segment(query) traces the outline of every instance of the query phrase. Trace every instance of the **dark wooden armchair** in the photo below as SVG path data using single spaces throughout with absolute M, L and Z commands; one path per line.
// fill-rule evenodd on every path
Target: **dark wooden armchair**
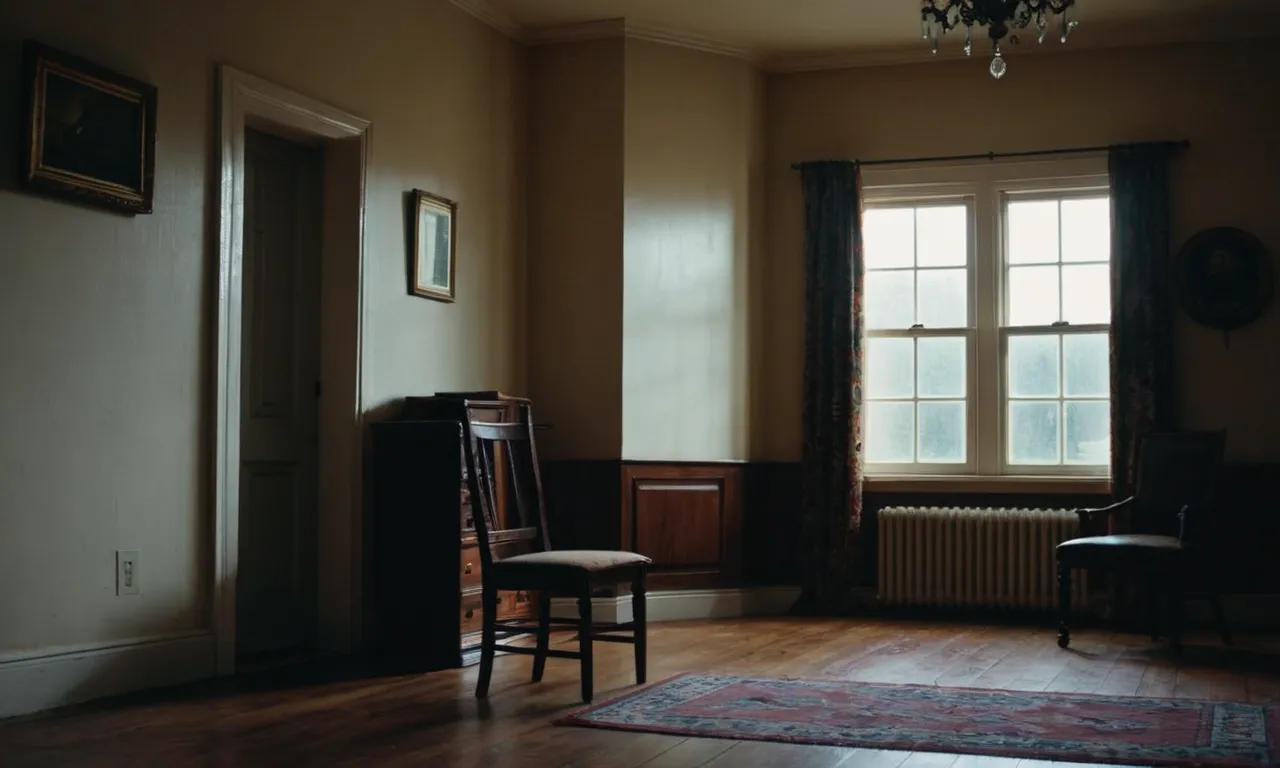
M 1170 641 L 1176 653 L 1181 650 L 1183 607 L 1188 582 L 1197 581 L 1205 588 L 1225 644 L 1232 644 L 1220 603 L 1214 570 L 1205 558 L 1212 549 L 1211 513 L 1214 506 L 1224 446 L 1224 433 L 1216 432 L 1151 434 L 1141 442 L 1134 496 L 1103 508 L 1078 510 L 1082 531 L 1089 530 L 1094 518 L 1106 518 L 1109 534 L 1077 538 L 1057 545 L 1056 552 L 1060 611 L 1058 645 L 1064 649 L 1069 645 L 1070 575 L 1074 568 L 1101 569 L 1146 577 L 1153 639 L 1158 638 L 1159 597 L 1168 598 Z
M 479 544 L 483 606 L 481 656 L 476 695 L 479 699 L 487 695 L 497 643 L 497 635 L 537 634 L 536 648 L 502 645 L 503 652 L 534 655 L 532 681 L 541 681 L 547 657 L 580 659 L 582 700 L 593 700 L 593 640 L 634 643 L 636 684 L 646 682 L 646 634 L 645 577 L 650 559 L 634 552 L 606 550 L 556 550 L 551 547 L 534 436 L 534 428 L 530 405 L 522 405 L 520 423 L 487 423 L 476 417 L 493 404 L 467 401 L 467 445 L 466 458 L 473 502 L 479 501 L 480 509 L 472 513 Z M 633 621 L 609 624 L 593 624 L 591 596 L 594 587 L 620 584 L 631 584 Z M 537 627 L 497 622 L 500 591 L 534 590 L 540 598 Z M 551 619 L 551 600 L 553 593 L 577 598 L 580 618 L 573 620 Z M 578 630 L 579 651 L 548 649 L 552 625 Z M 503 547 L 519 542 L 529 543 L 534 551 L 502 557 Z M 506 506 L 505 514 L 499 514 L 499 505 Z

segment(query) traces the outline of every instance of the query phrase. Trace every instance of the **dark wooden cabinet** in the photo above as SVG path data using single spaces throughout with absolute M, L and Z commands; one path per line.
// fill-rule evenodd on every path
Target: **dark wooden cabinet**
M 474 662 L 478 656 L 481 624 L 481 565 L 466 474 L 464 400 L 484 400 L 487 405 L 480 409 L 494 421 L 516 421 L 521 400 L 494 391 L 406 398 L 399 420 L 371 424 L 370 485 L 370 561 L 365 571 L 370 574 L 370 645 L 375 653 L 399 667 L 424 671 L 462 666 Z M 515 621 L 536 618 L 537 596 L 528 592 L 500 593 L 499 621 Z M 494 542 L 494 554 L 500 557 L 520 553 L 528 542 Z M 498 514 L 506 513 L 500 493 Z

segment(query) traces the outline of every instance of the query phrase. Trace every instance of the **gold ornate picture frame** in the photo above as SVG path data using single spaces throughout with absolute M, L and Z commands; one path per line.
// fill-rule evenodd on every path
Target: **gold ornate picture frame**
M 412 281 L 411 294 L 440 301 L 454 302 L 456 293 L 456 223 L 457 203 L 448 199 L 415 188 L 413 194 Z
M 32 40 L 26 40 L 23 45 L 24 141 L 20 183 L 25 188 L 129 213 L 153 212 L 157 87 Z

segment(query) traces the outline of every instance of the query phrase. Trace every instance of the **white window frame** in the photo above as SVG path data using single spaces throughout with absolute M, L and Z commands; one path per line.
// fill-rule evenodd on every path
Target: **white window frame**
M 1002 214 L 999 240 L 1000 300 L 999 346 L 1000 352 L 1000 451 L 1002 475 L 1078 476 L 1104 478 L 1109 477 L 1109 462 L 1104 465 L 1068 464 L 1065 460 L 1065 411 L 1060 410 L 1059 433 L 1059 465 L 1016 464 L 1009 461 L 1010 422 L 1009 413 L 1012 400 L 1008 392 L 1008 349 L 1010 336 L 1048 335 L 1053 336 L 1087 335 L 1110 332 L 1110 324 L 1015 326 L 1008 324 L 1008 273 L 1011 266 L 1008 259 L 1008 218 Z M 999 210 L 1003 214 L 1010 202 L 1052 200 L 1088 199 L 1110 194 L 1104 179 L 1101 187 L 1090 185 L 1073 185 L 1069 188 L 1028 186 L 1010 188 L 1007 184 L 1000 194 Z M 1063 403 L 1067 401 L 1110 401 L 1110 397 L 1067 397 L 1065 391 L 1065 364 L 1061 345 L 1059 351 L 1059 392 L 1056 398 L 1025 398 Z M 1074 263 L 1062 261 L 1061 246 L 1062 234 L 1059 230 L 1059 261 L 1025 266 L 1053 266 L 1058 269 L 1059 301 L 1063 300 L 1062 266 Z M 1099 262 L 1078 262 L 1082 266 Z
M 908 206 L 919 208 L 934 206 L 964 205 L 967 211 L 966 225 L 968 242 L 966 246 L 966 320 L 964 328 L 867 329 L 864 334 L 864 350 L 868 348 L 872 338 L 906 338 L 911 339 L 964 337 L 966 345 L 965 366 L 965 422 L 966 428 L 965 461 L 958 463 L 878 463 L 865 465 L 885 474 L 933 474 L 940 475 L 973 474 L 978 466 L 975 433 L 977 422 L 975 405 L 978 380 L 978 374 L 975 362 L 977 347 L 975 293 L 975 252 L 976 248 L 975 225 L 976 201 L 972 194 L 957 194 L 944 188 L 916 189 L 907 197 L 884 195 L 868 200 L 864 197 L 864 210 Z M 863 373 L 864 393 L 874 358 L 866 358 Z M 917 403 L 921 400 L 917 393 L 910 402 Z M 872 400 L 864 395 L 863 407 Z M 955 398 L 936 398 L 947 402 Z M 866 420 L 865 412 L 862 422 L 865 431 Z M 912 267 L 918 276 L 920 267 Z M 918 414 L 916 422 L 918 439 Z M 912 369 L 918 372 L 918 365 Z
M 1110 195 L 1106 156 L 1100 154 L 1036 160 L 966 162 L 925 167 L 873 166 L 863 167 L 863 209 L 966 201 L 970 206 L 968 273 L 970 286 L 967 373 L 966 411 L 968 432 L 965 464 L 892 464 L 864 462 L 864 472 L 871 479 L 915 478 L 1035 479 L 1040 477 L 1108 481 L 1110 466 L 1074 465 L 1017 465 L 1008 463 L 1007 334 L 1038 332 L 1041 327 L 1006 328 L 1005 281 L 1007 270 L 1004 204 L 1006 199 Z M 865 339 L 889 336 L 936 336 L 959 335 L 960 331 L 923 329 L 914 331 L 865 331 Z M 1046 327 L 1045 333 L 1110 332 L 1108 325 Z M 865 445 L 866 415 L 859 440 Z M 865 387 L 868 370 L 862 371 Z M 869 358 L 863 365 L 875 365 Z

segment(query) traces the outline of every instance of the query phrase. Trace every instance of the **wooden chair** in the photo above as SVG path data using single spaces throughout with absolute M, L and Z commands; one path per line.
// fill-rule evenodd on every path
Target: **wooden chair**
M 487 404 L 467 402 L 468 475 L 473 503 L 479 500 L 480 510 L 472 513 L 479 543 L 483 607 L 481 656 L 476 698 L 487 696 L 499 633 L 537 635 L 536 649 L 503 644 L 503 652 L 534 655 L 532 678 L 535 683 L 542 679 L 547 657 L 581 659 L 581 699 L 589 703 L 593 697 L 593 641 L 633 643 L 637 685 L 646 681 L 646 632 L 645 577 L 650 558 L 632 552 L 603 550 L 557 550 L 551 549 L 530 407 L 522 404 L 520 423 L 485 423 L 474 417 Z M 630 582 L 634 621 L 608 624 L 593 624 L 591 598 L 593 588 Z M 531 590 L 539 595 L 537 626 L 497 623 L 500 590 Z M 578 598 L 579 618 L 575 620 L 551 619 L 551 597 L 558 594 Z M 579 651 L 548 649 L 552 625 L 577 629 Z M 498 558 L 494 545 L 517 541 L 532 542 L 534 552 Z M 508 478 L 510 486 L 502 496 L 507 508 L 504 515 L 499 515 L 499 482 Z M 631 630 L 629 635 L 611 634 Z M 507 471 L 497 471 L 500 462 Z
M 1078 538 L 1059 544 L 1055 551 L 1059 592 L 1059 647 L 1069 646 L 1070 574 L 1073 568 L 1099 569 L 1145 576 L 1147 582 L 1152 638 L 1158 639 L 1158 602 L 1163 594 L 1170 602 L 1170 641 L 1175 652 L 1180 652 L 1183 626 L 1183 605 L 1189 580 L 1202 580 L 1225 644 L 1232 644 L 1219 599 L 1216 576 L 1209 553 L 1212 549 L 1210 514 L 1215 503 L 1224 445 L 1223 432 L 1153 434 L 1142 440 L 1134 495 L 1104 508 L 1077 510 L 1084 532 L 1095 517 L 1107 518 L 1109 531 L 1116 531 L 1115 516 L 1127 513 L 1129 532 Z

